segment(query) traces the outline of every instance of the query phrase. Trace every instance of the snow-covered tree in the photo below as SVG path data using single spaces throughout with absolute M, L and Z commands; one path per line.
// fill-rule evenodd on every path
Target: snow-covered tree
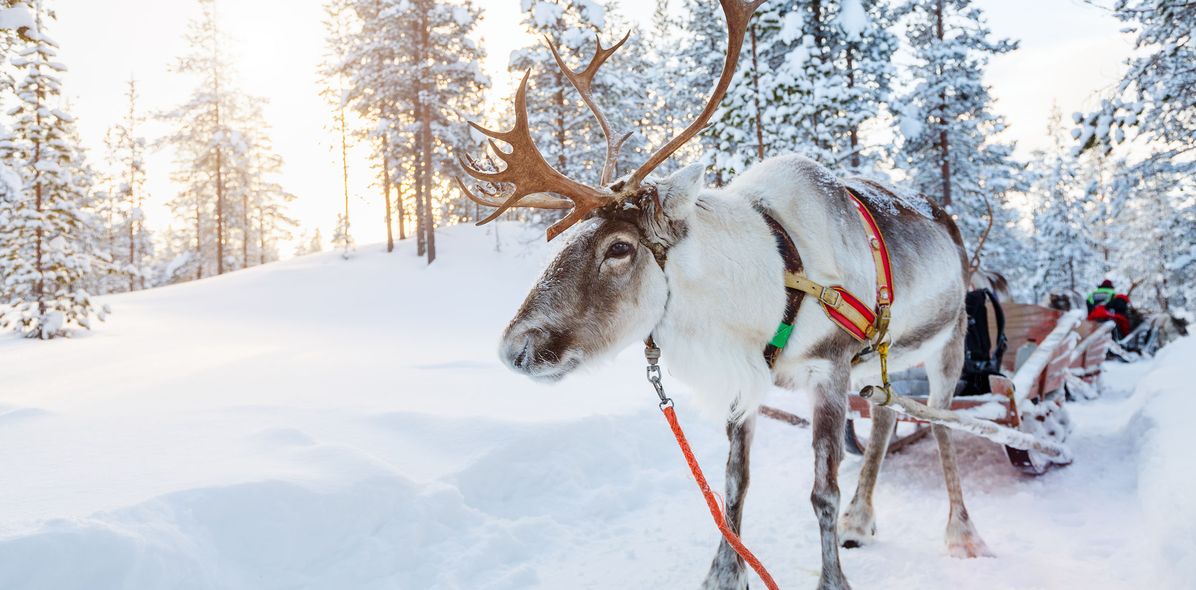
M 1035 181 L 1030 194 L 1035 201 L 1033 246 L 1036 258 L 1036 267 L 1033 282 L 1034 300 L 1040 300 L 1043 295 L 1068 289 L 1075 291 L 1086 289 L 1092 278 L 1096 247 L 1088 232 L 1088 204 L 1085 199 L 1090 194 L 1080 180 L 1080 171 L 1062 126 L 1062 116 L 1057 106 L 1052 109 L 1047 132 L 1053 142 L 1050 150 L 1036 152 L 1033 156 Z
M 890 62 L 898 41 L 887 29 L 891 25 L 887 0 L 787 0 L 764 5 L 753 19 L 738 71 L 727 98 L 715 119 L 712 131 L 717 138 L 715 164 L 720 177 L 729 177 L 761 158 L 786 153 L 800 153 L 833 168 L 872 173 L 879 158 L 891 156 L 868 144 L 864 127 L 880 115 L 889 98 L 893 68 Z M 708 57 L 705 62 L 716 77 L 722 62 Z M 718 9 L 707 5 L 698 24 L 711 22 L 710 14 Z
M 726 47 L 725 25 L 719 7 L 714 3 L 701 0 L 683 0 L 678 38 L 681 42 L 672 47 L 677 53 L 678 66 L 675 73 L 664 72 L 672 81 L 674 107 L 679 112 L 674 116 L 682 123 L 672 132 L 675 133 L 696 118 L 719 77 L 723 64 Z M 726 114 L 721 111 L 712 118 L 712 123 L 697 139 L 681 149 L 675 159 L 677 163 L 698 161 L 699 157 L 711 164 L 724 132 Z M 721 184 L 728 179 L 716 178 L 716 184 Z
M 476 149 L 481 143 L 470 134 L 463 120 L 479 111 L 483 93 L 489 82 L 481 67 L 485 52 L 475 40 L 475 29 L 481 14 L 470 0 L 332 0 L 328 11 L 346 28 L 330 37 L 325 70 L 346 81 L 340 103 L 349 106 L 371 126 L 366 133 L 378 151 L 380 184 L 386 197 L 386 214 L 390 214 L 389 195 L 392 182 L 398 189 L 400 205 L 406 191 L 414 192 L 418 241 L 417 252 L 432 261 L 436 257 L 434 228 L 437 219 L 454 218 L 460 209 L 450 202 L 461 197 L 448 189 L 448 179 L 458 174 L 456 151 Z M 400 224 L 407 212 L 399 211 Z
M 343 258 L 348 259 L 351 252 L 355 250 L 355 243 L 351 234 L 351 229 L 348 217 L 343 214 L 338 215 L 331 239 L 331 244 L 335 247 L 341 249 Z
M 1075 113 L 1077 151 L 1102 156 L 1117 154 L 1122 163 L 1117 167 L 1112 189 L 1117 204 L 1118 222 L 1108 228 L 1115 269 L 1139 283 L 1160 308 L 1191 304 L 1196 298 L 1196 204 L 1191 177 L 1196 168 L 1196 102 L 1190 99 L 1196 92 L 1196 49 L 1191 42 L 1196 21 L 1196 3 L 1149 0 L 1118 0 L 1114 5 L 1114 15 L 1128 24 L 1127 30 L 1136 34 L 1134 56 L 1127 60 L 1127 69 L 1118 86 L 1095 113 Z M 1133 141 L 1134 149 L 1118 146 Z
M 896 14 L 905 17 L 906 32 L 914 60 L 909 72 L 914 87 L 897 102 L 903 141 L 900 162 L 907 173 L 912 187 L 937 199 L 956 218 L 971 254 L 988 224 L 989 205 L 995 220 L 982 252 L 989 267 L 1012 274 L 1025 267 L 1020 237 L 1015 226 L 1016 216 L 1006 201 L 1009 193 L 1026 188 L 1021 167 L 1012 157 L 1013 146 L 998 139 L 1006 125 L 1003 119 L 992 111 L 992 98 L 982 79 L 989 57 L 1016 49 L 1016 43 L 1006 40 L 993 40 L 980 10 L 969 0 L 906 0 L 897 7 Z
M 1127 62 L 1127 69 L 1114 93 L 1095 113 L 1074 115 L 1079 126 L 1073 132 L 1082 149 L 1097 147 L 1106 152 L 1127 139 L 1127 132 L 1137 132 L 1157 150 L 1156 157 L 1166 159 L 1178 158 L 1189 166 L 1195 166 L 1196 132 L 1196 102 L 1190 99 L 1196 95 L 1196 48 L 1192 39 L 1196 25 L 1196 3 L 1158 0 L 1116 0 L 1113 15 L 1127 24 L 1127 31 L 1136 33 L 1135 47 L 1138 51 Z
M 771 134 L 775 130 L 769 127 L 765 113 L 774 94 L 770 85 L 774 80 L 768 76 L 767 58 L 782 29 L 782 13 L 789 3 L 767 3 L 753 16 L 735 75 L 720 107 L 713 117 L 709 130 L 713 152 L 713 163 L 717 184 L 728 182 L 738 173 L 770 154 Z M 722 70 L 726 51 L 726 33 L 716 35 L 718 51 L 700 61 L 706 73 L 710 73 L 703 96 L 707 95 Z M 709 27 L 714 26 L 724 29 L 721 11 L 710 2 L 697 24 L 702 27 L 702 46 L 706 45 Z M 694 112 L 704 104 L 706 98 L 698 98 Z M 695 80 L 694 86 L 701 86 L 701 81 Z
M 85 286 L 94 279 L 96 257 L 92 245 L 98 231 L 94 218 L 86 209 L 90 201 L 88 172 L 73 129 L 74 118 L 62 109 L 60 75 L 66 67 L 55 60 L 58 45 L 46 35 L 43 5 L 39 2 L 32 7 L 36 24 L 34 30 L 28 29 L 13 62 L 22 76 L 16 87 L 17 104 L 9 113 L 13 123 L 11 134 L 0 144 L 0 160 L 11 165 L 0 171 L 0 303 L 0 327 L 14 328 L 27 337 L 46 339 L 69 334 L 72 327 L 90 328 L 93 315 L 103 320 L 106 310 L 95 307 Z
M 623 35 L 607 29 L 607 12 L 605 7 L 593 0 L 522 0 L 523 26 L 532 44 L 511 52 L 509 67 L 512 73 L 520 77 L 526 72 L 530 73 L 527 105 L 530 127 L 536 145 L 550 165 L 569 177 L 596 182 L 604 159 L 604 153 L 600 130 L 566 77 L 560 70 L 545 42 L 545 37 L 555 44 L 568 64 L 579 70 L 593 53 L 596 34 L 603 37 L 604 45 L 609 47 Z M 594 96 L 608 109 L 610 94 L 608 83 L 617 64 L 612 57 L 594 83 Z M 620 134 L 625 130 L 619 129 L 614 132 Z
M 833 168 L 848 168 L 854 171 L 871 170 L 878 156 L 863 143 L 861 126 L 878 116 L 888 102 L 892 73 L 891 58 L 898 41 L 888 30 L 888 3 L 884 1 L 840 0 L 790 0 L 775 38 L 767 42 L 765 84 L 768 93 L 765 128 L 772 131 L 769 153 L 800 152 Z
M 290 197 L 271 179 L 281 166 L 270 145 L 268 127 L 261 113 L 262 99 L 239 92 L 234 85 L 235 73 L 228 55 L 230 42 L 222 30 L 213 0 L 198 0 L 201 8 L 200 17 L 191 22 L 186 37 L 190 49 L 175 62 L 174 71 L 191 76 L 199 82 L 186 102 L 162 117 L 176 128 L 165 140 L 174 150 L 177 164 L 173 178 L 181 189 L 170 205 L 180 219 L 188 219 L 193 240 L 193 254 L 186 262 L 197 278 L 251 265 L 257 258 L 250 253 L 276 234 L 258 235 L 253 222 L 255 212 L 270 209 L 280 212 Z
M 322 252 L 324 248 L 323 241 L 319 228 L 316 228 L 310 232 L 305 232 L 301 234 L 294 251 L 294 256 L 300 256 Z
M 653 61 L 664 54 L 652 46 L 659 41 L 648 41 L 611 7 L 591 0 L 523 0 L 524 27 L 533 43 L 511 53 L 510 70 L 518 76 L 530 71 L 528 98 L 529 119 L 535 143 L 550 164 L 568 176 L 587 182 L 598 184 L 606 157 L 606 143 L 598 124 L 554 59 L 545 39 L 556 45 L 565 65 L 580 72 L 594 55 L 597 38 L 608 49 L 628 35 L 625 45 L 608 60 L 594 80 L 592 94 L 597 106 L 609 118 L 612 134 L 617 138 L 632 133 L 616 161 L 616 179 L 641 162 L 645 151 L 657 148 L 666 139 L 664 130 L 670 123 L 670 114 L 653 111 L 652 104 L 662 102 L 669 82 L 666 65 Z M 668 21 L 659 21 L 657 30 L 667 35 Z M 556 214 L 540 215 L 545 222 L 553 221 Z
M 122 121 L 108 129 L 105 140 L 111 171 L 103 218 L 107 227 L 106 243 L 114 261 L 115 275 L 105 283 L 106 291 L 134 290 L 145 287 L 150 274 L 149 265 L 153 255 L 153 245 L 150 232 L 144 223 L 143 205 L 145 198 L 146 171 L 144 157 L 146 142 L 139 129 L 144 119 L 137 106 L 138 95 L 136 81 L 130 78 L 126 91 L 127 108 Z

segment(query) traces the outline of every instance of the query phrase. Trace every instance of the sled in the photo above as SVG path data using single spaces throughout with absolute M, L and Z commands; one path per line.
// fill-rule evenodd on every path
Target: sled
M 1101 366 L 1112 340 L 1108 326 L 1086 322 L 1080 312 L 1066 313 L 1036 305 L 1008 303 L 1004 307 L 1006 319 L 1005 333 L 1010 349 L 1003 362 L 1003 375 L 990 377 L 991 394 L 955 397 L 950 408 L 932 408 L 927 405 L 926 384 L 919 385 L 919 377 L 915 369 L 904 383 L 894 378 L 895 397 L 891 406 L 898 414 L 898 425 L 887 452 L 894 453 L 925 436 L 932 422 L 986 438 L 1004 446 L 1010 463 L 1027 474 L 1043 474 L 1051 465 L 1071 463 L 1071 454 L 1065 443 L 1071 427 L 1065 404 L 1070 391 L 1082 389 L 1084 398 L 1094 395 L 1091 385 L 1099 379 Z M 849 397 L 851 414 L 845 432 L 846 450 L 863 455 L 869 441 L 855 428 L 859 420 L 871 418 L 873 405 L 884 401 L 883 392 L 876 387 Z M 993 325 L 990 334 L 998 333 Z

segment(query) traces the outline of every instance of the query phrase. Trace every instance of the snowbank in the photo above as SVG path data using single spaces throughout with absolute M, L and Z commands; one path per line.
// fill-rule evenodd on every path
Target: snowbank
M 1192 403 L 1196 393 L 1192 370 L 1192 360 L 1196 358 L 1196 338 L 1186 337 L 1165 347 L 1157 356 L 1153 370 L 1140 381 L 1134 395 L 1134 401 L 1142 406 L 1131 423 L 1131 430 L 1139 434 L 1138 491 L 1142 511 L 1151 534 L 1144 539 L 1156 552 L 1155 566 L 1161 588 L 1184 588 L 1196 583 L 1196 472 L 1193 454 L 1193 422 Z

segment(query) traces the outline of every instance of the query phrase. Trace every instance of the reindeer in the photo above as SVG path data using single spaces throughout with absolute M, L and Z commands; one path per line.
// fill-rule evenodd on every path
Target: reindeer
M 810 498 L 820 527 L 822 567 L 819 590 L 848 589 L 838 550 L 869 544 L 876 532 L 872 496 L 896 418 L 893 410 L 878 406 L 857 490 L 841 518 L 838 480 L 849 389 L 878 377 L 876 363 L 852 364 L 862 344 L 829 320 L 812 297 L 786 287 L 781 276 L 795 265 L 811 280 L 860 293 L 865 304 L 875 305 L 881 296 L 867 236 L 848 190 L 861 194 L 889 244 L 895 298 L 889 330 L 894 371 L 924 363 L 930 379 L 930 406 L 948 408 L 962 368 L 966 319 L 963 304 L 968 268 L 959 232 L 947 213 L 922 197 L 916 199 L 869 181 L 838 178 L 811 160 L 789 155 L 760 162 L 722 188 L 703 187 L 703 166 L 692 165 L 661 179 L 648 175 L 704 128 L 729 88 L 751 14 L 765 0 L 720 0 L 729 31 L 725 63 L 712 95 L 697 118 L 632 173 L 614 182 L 614 156 L 622 142 L 596 105 L 590 89 L 596 72 L 627 38 L 607 50 L 601 43 L 584 71 L 570 70 L 550 40 L 553 55 L 600 125 L 607 142 L 607 160 L 596 187 L 572 180 L 551 167 L 535 147 L 528 127 L 525 75 L 515 95 L 515 127 L 503 133 L 469 123 L 489 138 L 492 151 L 506 166 L 500 171 L 483 171 L 462 160 L 464 171 L 485 186 L 505 188 L 506 194 L 470 189 L 458 178 L 458 187 L 475 202 L 497 208 L 482 224 L 514 206 L 570 211 L 546 232 L 550 240 L 569 228 L 567 243 L 545 270 L 502 335 L 500 357 L 511 369 L 540 381 L 556 382 L 577 369 L 650 336 L 663 351 L 671 373 L 691 386 L 699 398 L 726 413 L 730 448 L 725 479 L 727 523 L 739 533 L 749 478 L 749 458 L 757 407 L 772 385 L 811 393 L 813 408 L 814 485 Z M 989 554 L 965 509 L 952 441 L 946 428 L 934 425 L 950 504 L 945 538 L 951 555 L 972 557 Z M 709 589 L 746 589 L 748 580 L 743 561 L 723 539 L 702 587 Z M 796 326 L 787 343 L 768 358 L 762 353 L 784 318 Z

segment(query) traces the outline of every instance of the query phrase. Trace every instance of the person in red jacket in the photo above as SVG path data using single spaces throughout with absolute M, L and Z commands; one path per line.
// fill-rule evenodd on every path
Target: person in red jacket
M 1128 316 L 1130 301 L 1126 294 L 1116 293 L 1112 282 L 1105 279 L 1088 299 L 1089 311 L 1088 319 L 1095 322 L 1114 321 L 1119 337 L 1126 335 L 1130 330 L 1130 323 Z

